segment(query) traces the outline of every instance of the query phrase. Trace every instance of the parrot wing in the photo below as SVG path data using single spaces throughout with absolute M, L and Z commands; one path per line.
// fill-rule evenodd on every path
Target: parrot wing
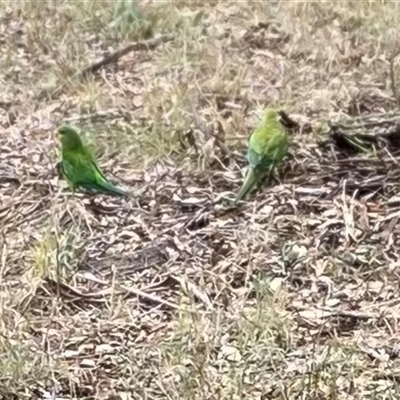
M 266 172 L 275 167 L 275 165 L 279 163 L 287 153 L 288 149 L 288 139 L 284 128 L 280 129 L 275 128 L 270 130 L 265 127 L 263 127 L 256 130 L 250 139 L 249 148 L 247 158 L 250 165 L 255 169 L 261 172 L 262 171 Z
M 284 128 L 280 126 L 269 129 L 269 127 L 262 126 L 255 130 L 250 138 L 247 158 L 250 167 L 243 184 L 235 200 L 235 203 L 245 197 L 261 179 L 275 167 L 283 158 L 287 154 L 288 148 L 288 140 L 286 132 Z
M 73 186 L 81 186 L 90 189 L 121 196 L 127 196 L 126 192 L 116 187 L 108 181 L 104 174 L 93 159 L 84 156 L 80 154 L 70 154 L 63 159 L 62 166 L 63 172 L 67 179 L 67 180 L 71 182 Z

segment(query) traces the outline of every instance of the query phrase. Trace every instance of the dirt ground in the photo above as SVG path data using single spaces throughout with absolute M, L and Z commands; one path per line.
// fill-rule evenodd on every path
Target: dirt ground
M 0 7 L 0 399 L 234 399 L 400 399 L 399 295 L 400 141 L 399 82 L 400 44 L 400 4 L 391 2 L 239 2 L 157 1 L 139 2 L 63 1 L 17 2 L 5 0 Z M 235 208 L 230 205 L 244 177 L 247 139 L 266 105 L 284 109 L 298 125 L 290 134 L 290 153 L 274 179 L 268 181 Z M 55 130 L 66 121 L 80 129 L 96 153 L 104 173 L 131 193 L 129 200 L 79 192 L 73 198 L 55 169 L 60 156 Z M 349 144 L 348 138 L 361 138 L 362 147 Z M 126 48 L 126 54 L 112 58 L 113 51 Z

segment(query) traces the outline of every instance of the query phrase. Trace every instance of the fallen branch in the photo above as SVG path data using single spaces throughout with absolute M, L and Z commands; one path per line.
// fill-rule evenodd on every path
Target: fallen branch
M 335 123 L 331 121 L 328 121 L 328 127 L 332 130 L 354 130 L 362 128 L 369 128 L 378 127 L 397 122 L 399 122 L 400 118 L 400 116 L 396 116 L 396 117 L 378 120 L 376 121 L 365 122 L 360 124 L 347 125 L 339 123 Z
M 71 78 L 71 80 L 77 79 L 81 81 L 87 78 L 91 74 L 95 73 L 101 68 L 118 60 L 127 54 L 134 51 L 153 50 L 161 44 L 173 40 L 173 35 L 163 35 L 158 37 L 143 41 L 131 43 L 110 53 L 92 64 L 81 70 L 76 72 Z M 38 96 L 39 100 L 46 96 L 52 97 L 60 94 L 70 81 L 62 84 L 49 94 L 47 90 L 41 92 Z
M 179 306 L 178 305 L 173 303 L 158 296 L 148 293 L 136 288 L 129 287 L 122 285 L 118 285 L 120 289 L 121 289 L 140 298 L 144 298 L 154 302 L 161 305 L 165 305 L 175 310 L 179 310 Z
M 337 310 L 332 312 L 330 316 L 331 317 L 336 317 L 349 318 L 361 320 L 377 319 L 382 318 L 395 318 L 391 316 L 381 316 L 376 314 L 366 313 L 354 311 L 349 311 Z
M 131 43 L 120 49 L 116 50 L 99 60 L 85 68 L 77 73 L 74 77 L 80 79 L 85 79 L 88 75 L 93 73 L 97 71 L 102 67 L 116 61 L 125 55 L 131 52 L 136 51 L 153 50 L 161 44 L 172 40 L 174 36 L 170 35 L 164 35 L 157 38 L 154 38 L 140 42 Z
M 313 309 L 305 307 L 294 307 L 293 309 L 303 318 L 310 320 L 313 319 L 320 319 L 320 320 L 334 317 L 349 318 L 357 320 L 367 320 L 390 319 L 397 319 L 400 317 L 397 315 L 388 315 L 369 313 L 355 311 L 335 310 L 327 308 L 315 308 Z

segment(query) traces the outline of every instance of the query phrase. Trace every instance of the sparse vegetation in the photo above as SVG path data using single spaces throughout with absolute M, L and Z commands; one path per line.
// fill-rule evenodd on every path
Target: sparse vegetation
M 0 10 L 0 272 L 0 399 L 330 399 L 399 399 L 399 357 L 397 323 L 400 300 L 398 284 L 398 197 L 400 181 L 397 127 L 400 6 L 398 2 L 376 1 L 352 2 L 243 2 L 153 1 L 3 1 Z M 280 183 L 267 184 L 234 211 L 225 207 L 227 198 L 233 199 L 242 181 L 246 139 L 266 104 L 282 108 L 302 126 L 291 138 L 291 155 L 279 172 Z M 131 201 L 100 196 L 69 196 L 57 175 L 58 148 L 54 135 L 57 126 L 67 120 L 85 131 L 104 171 L 135 193 Z M 104 56 L 132 42 L 162 35 L 173 37 L 151 49 L 132 52 L 84 76 L 78 73 Z M 344 138 L 355 146 L 346 152 L 338 143 L 326 143 L 329 120 L 349 124 Z M 373 140 L 372 121 L 378 113 L 389 113 L 383 139 Z M 363 135 L 360 142 L 348 139 L 354 130 Z M 356 143 L 365 145 L 365 151 L 357 153 Z

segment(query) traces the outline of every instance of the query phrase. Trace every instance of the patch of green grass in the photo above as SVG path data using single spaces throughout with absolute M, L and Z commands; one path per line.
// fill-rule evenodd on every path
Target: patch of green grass
M 87 234 L 84 226 L 87 222 L 88 216 L 76 199 L 70 198 L 65 201 L 71 204 L 65 204 L 70 215 L 68 224 L 62 226 L 56 221 L 52 221 L 50 225 L 44 228 L 40 236 L 32 246 L 31 253 L 32 268 L 29 272 L 29 280 L 37 281 L 37 278 L 43 279 L 50 278 L 55 281 L 68 280 L 74 273 L 83 255 L 82 240 Z
M 226 399 L 231 398 L 243 398 L 252 393 L 261 392 L 271 385 L 274 374 L 281 373 L 285 362 L 284 355 L 290 345 L 288 340 L 290 335 L 285 319 L 276 307 L 281 296 L 278 292 L 273 293 L 264 279 L 251 283 L 249 288 L 253 299 L 249 306 L 246 298 L 237 298 L 234 305 L 227 313 L 220 310 L 206 312 L 200 311 L 194 302 L 183 296 L 177 320 L 172 324 L 172 330 L 162 343 L 162 370 L 166 376 L 161 376 L 163 388 L 170 394 L 187 399 L 216 398 Z
M 0 366 L 2 373 L 0 380 L 0 395 L 6 398 L 11 398 L 16 395 L 19 398 L 29 397 L 31 393 L 31 388 L 37 388 L 38 383 L 42 386 L 50 384 L 52 379 L 52 370 L 56 365 L 55 361 L 53 360 L 44 353 L 43 348 L 32 340 L 27 340 L 28 336 L 28 332 L 17 332 L 12 335 L 10 331 L 4 332 L 6 336 L 0 334 Z
M 118 33 L 123 38 L 132 38 L 135 40 L 144 39 L 152 36 L 152 22 L 146 18 L 137 0 L 117 0 L 114 4 L 113 18 L 109 26 Z

